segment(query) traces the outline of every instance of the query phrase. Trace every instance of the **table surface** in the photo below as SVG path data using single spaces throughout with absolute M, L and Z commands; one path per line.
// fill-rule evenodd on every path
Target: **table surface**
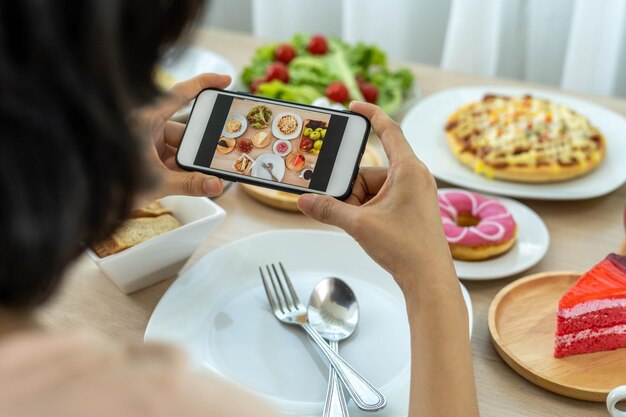
M 522 201 L 541 215 L 548 227 L 551 237 L 551 245 L 545 258 L 532 269 L 509 279 L 478 282 L 464 282 L 470 293 L 473 302 L 474 326 L 472 345 L 481 415 L 498 417 L 511 416 L 566 416 L 575 417 L 607 416 L 604 405 L 565 398 L 539 388 L 519 376 L 502 361 L 492 346 L 487 324 L 488 309 L 491 301 L 500 289 L 521 276 L 543 271 L 564 270 L 586 270 L 610 252 L 618 249 L 624 237 L 622 222 L 624 206 L 626 202 L 626 185 L 606 196 L 589 200 L 572 202 Z M 94 328 L 119 341 L 142 341 L 145 327 L 154 308 L 173 280 L 165 281 L 131 295 L 125 295 L 115 287 L 89 258 L 83 255 L 68 272 L 62 288 L 57 297 L 39 313 L 40 320 L 49 328 L 64 330 L 80 327 Z M 259 232 L 280 229 L 333 229 L 294 213 L 282 212 L 258 204 L 235 185 L 215 201 L 228 212 L 226 219 L 189 261 L 188 265 L 210 250 L 237 239 Z M 193 41 L 226 57 L 239 69 L 249 61 L 255 47 L 264 42 L 246 35 L 214 30 L 201 30 Z M 432 67 L 410 64 L 416 75 L 419 86 L 425 96 L 444 89 L 458 86 L 481 85 L 529 86 L 530 84 L 500 79 L 488 79 L 445 71 Z M 626 100 L 579 95 L 584 98 L 626 115 Z

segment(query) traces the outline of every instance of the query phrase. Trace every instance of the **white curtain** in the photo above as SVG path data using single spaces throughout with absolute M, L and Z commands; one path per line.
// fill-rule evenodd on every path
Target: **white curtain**
M 483 75 L 515 78 L 532 82 L 559 86 L 566 90 L 603 95 L 617 95 L 626 97 L 626 0 L 250 0 L 222 0 L 212 0 L 216 8 L 220 3 L 239 4 L 243 14 L 246 8 L 251 11 L 251 31 L 255 35 L 274 40 L 288 39 L 293 33 L 299 31 L 337 35 L 351 41 L 363 41 L 377 43 L 386 50 L 393 59 L 438 65 L 446 69 Z
M 453 0 L 450 14 L 441 66 L 444 68 L 487 75 L 502 75 L 540 83 L 557 85 L 567 90 L 604 95 L 626 95 L 626 1 L 620 0 Z
M 564 88 L 568 88 L 608 95 L 616 91 L 620 91 L 626 95 L 626 2 L 622 0 L 602 0 L 590 1 L 577 0 L 575 5 L 561 84 Z
M 292 34 L 298 32 L 320 33 L 341 36 L 341 9 L 337 7 L 340 0 L 252 0 L 252 28 L 255 35 L 265 38 L 279 40 L 284 40 L 290 38 Z

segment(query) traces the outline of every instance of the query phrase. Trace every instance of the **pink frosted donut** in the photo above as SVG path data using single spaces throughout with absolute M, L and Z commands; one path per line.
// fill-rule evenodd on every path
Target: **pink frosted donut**
M 486 259 L 503 253 L 509 249 L 515 241 L 517 229 L 515 221 L 505 205 L 496 199 L 483 196 L 479 194 L 462 190 L 444 190 L 439 192 L 438 201 L 445 234 L 454 258 L 466 260 L 477 260 Z M 470 220 L 477 224 L 466 226 L 460 225 L 459 219 Z

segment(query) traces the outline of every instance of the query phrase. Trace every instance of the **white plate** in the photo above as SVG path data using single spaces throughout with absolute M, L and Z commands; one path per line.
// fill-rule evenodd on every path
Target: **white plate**
M 283 159 L 279 156 L 272 153 L 266 153 L 257 157 L 251 173 L 253 176 L 272 181 L 270 173 L 261 165 L 264 163 L 269 164 L 270 162 L 273 166 L 272 172 L 279 182 L 283 179 L 285 172 L 285 163 Z
M 489 87 L 460 88 L 443 91 L 425 98 L 409 112 L 402 122 L 402 127 L 418 157 L 426 164 L 434 176 L 449 183 L 484 192 L 522 198 L 552 200 L 576 200 L 596 197 L 612 192 L 626 181 L 626 164 L 623 159 L 626 152 L 626 119 L 620 115 L 590 102 L 564 95 L 546 92 L 529 88 L 509 88 Z M 585 176 L 568 181 L 548 184 L 528 184 L 491 180 L 476 174 L 456 160 L 448 147 L 443 129 L 449 115 L 459 107 L 469 102 L 481 99 L 487 93 L 510 95 L 521 95 L 528 94 L 549 99 L 568 106 L 585 116 L 605 135 L 607 143 L 607 153 L 604 161 L 596 170 Z
M 291 142 L 282 140 L 279 140 L 275 142 L 273 146 L 273 152 L 277 155 L 283 157 L 287 155 L 291 152 L 292 147 Z M 286 143 L 288 147 L 288 148 L 285 152 L 281 153 L 277 151 L 277 145 L 280 143 Z
M 238 84 L 238 74 L 233 65 L 225 58 L 211 51 L 195 47 L 190 47 L 180 54 L 175 50 L 161 63 L 161 69 L 167 74 L 172 77 L 175 82 L 185 81 L 203 73 L 213 73 L 230 75 L 232 79 L 231 83 L 226 89 L 232 89 Z M 179 119 L 186 119 L 191 111 L 191 104 L 190 104 L 175 114 L 174 118 Z
M 279 139 L 286 140 L 290 140 L 295 139 L 299 135 L 302 128 L 302 118 L 297 114 L 290 112 L 284 112 L 286 113 L 281 113 L 275 116 L 272 125 L 272 132 L 275 137 Z M 296 129 L 292 134 L 286 135 L 281 132 L 278 128 L 278 123 L 280 119 L 285 116 L 293 116 L 297 121 L 298 125 Z
M 489 280 L 511 276 L 530 268 L 539 262 L 545 255 L 549 246 L 549 233 L 545 224 L 538 214 L 524 204 L 511 199 L 500 197 L 494 197 L 503 203 L 512 215 L 517 225 L 518 231 L 517 240 L 511 249 L 501 256 L 483 261 L 470 262 L 466 261 L 454 260 L 456 271 L 459 278 L 469 280 Z M 453 188 L 441 188 L 439 192 L 456 190 Z
M 268 263 L 282 261 L 287 269 L 301 299 L 306 300 L 317 282 L 328 276 L 341 277 L 352 287 L 360 304 L 360 324 L 354 335 L 340 346 L 341 355 L 387 395 L 388 405 L 378 416 L 406 417 L 407 413 L 410 371 L 410 338 L 404 299 L 393 278 L 369 258 L 356 242 L 346 234 L 307 230 L 290 230 L 258 234 L 216 249 L 180 276 L 168 290 L 155 309 L 146 329 L 145 340 L 174 342 L 188 351 L 195 366 L 218 374 L 263 396 L 284 415 L 321 416 L 326 389 L 327 366 L 302 330 L 281 324 L 272 315 L 260 280 L 258 268 Z M 370 415 L 357 409 L 350 400 L 349 407 L 352 417 Z M 470 335 L 472 323 L 471 303 L 467 291 L 463 290 L 470 318 Z
M 238 74 L 233 65 L 225 58 L 215 53 L 208 50 L 195 47 L 190 47 L 181 53 L 174 51 L 167 57 L 161 65 L 162 70 L 174 78 L 177 82 L 184 81 L 204 73 L 212 73 L 230 75 L 232 79 L 231 83 L 226 89 L 230 89 L 237 85 Z
M 238 120 L 242 122 L 242 124 L 239 130 L 235 132 L 231 133 L 227 132 L 224 127 L 224 129 L 222 132 L 222 136 L 224 136 L 228 138 L 236 138 L 240 136 L 246 131 L 248 123 L 245 117 L 239 114 L 232 114 L 227 117 L 226 122 L 227 122 L 232 119 L 234 119 Z

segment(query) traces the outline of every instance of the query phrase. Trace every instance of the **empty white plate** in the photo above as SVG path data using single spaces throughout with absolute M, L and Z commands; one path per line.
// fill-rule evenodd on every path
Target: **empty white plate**
M 301 329 L 281 324 L 271 313 L 258 270 L 259 266 L 282 261 L 288 272 L 301 299 L 307 300 L 316 283 L 329 276 L 340 277 L 352 287 L 360 304 L 360 322 L 355 334 L 339 346 L 341 355 L 386 395 L 389 404 L 378 416 L 403 417 L 407 415 L 410 368 L 410 337 L 403 295 L 391 276 L 369 258 L 356 242 L 346 234 L 307 230 L 290 230 L 258 234 L 216 249 L 179 277 L 165 294 L 153 313 L 145 333 L 145 341 L 171 341 L 187 350 L 195 366 L 218 374 L 261 395 L 276 407 L 282 415 L 321 416 L 326 391 L 327 365 Z M 372 415 L 358 410 L 350 400 L 349 407 L 352 416 Z M 471 303 L 467 291 L 463 291 L 469 314 L 471 331 Z
M 491 259 L 471 262 L 467 261 L 454 260 L 456 271 L 459 278 L 470 280 L 488 280 L 511 276 L 530 268 L 539 262 L 545 255 L 549 246 L 549 233 L 545 224 L 538 214 L 524 204 L 511 199 L 500 197 L 493 197 L 502 202 L 512 215 L 517 225 L 517 240 L 510 250 L 504 254 Z M 439 192 L 451 191 L 456 189 L 450 188 L 441 188 Z
M 416 155 L 426 164 L 434 176 L 449 183 L 483 192 L 514 197 L 548 200 L 573 200 L 593 198 L 612 192 L 626 182 L 626 163 L 624 159 L 626 152 L 626 118 L 601 106 L 576 98 L 529 88 L 487 87 L 458 88 L 442 91 L 425 98 L 409 111 L 402 123 L 402 127 L 410 142 Z M 527 94 L 552 100 L 570 107 L 588 118 L 606 136 L 607 150 L 605 159 L 596 170 L 584 176 L 567 181 L 543 184 L 530 184 L 491 180 L 475 173 L 455 159 L 445 139 L 444 127 L 449 115 L 461 106 L 475 100 L 479 100 L 487 93 L 506 95 L 523 95 Z
M 231 62 L 222 56 L 208 50 L 196 47 L 190 47 L 181 52 L 177 50 L 173 50 L 160 65 L 162 71 L 170 77 L 173 82 L 178 82 L 185 81 L 203 73 L 212 73 L 230 75 L 232 79 L 231 84 L 226 88 L 229 90 L 234 89 L 238 82 L 238 74 Z M 185 120 L 188 116 L 191 110 L 191 103 L 177 112 L 174 118 L 180 120 Z
M 161 65 L 162 70 L 172 77 L 178 82 L 187 80 L 204 73 L 212 73 L 230 75 L 232 79 L 231 83 L 226 89 L 231 89 L 238 84 L 238 74 L 233 65 L 225 58 L 211 51 L 196 47 L 189 47 L 182 52 L 176 51 L 172 51 L 167 57 Z
M 272 172 L 273 174 L 279 182 L 283 179 L 285 172 L 285 164 L 284 159 L 277 155 L 273 153 L 265 153 L 257 157 L 254 165 L 251 172 L 252 176 L 268 180 L 272 180 L 270 173 L 267 169 L 263 167 L 263 163 L 268 164 L 272 164 Z

